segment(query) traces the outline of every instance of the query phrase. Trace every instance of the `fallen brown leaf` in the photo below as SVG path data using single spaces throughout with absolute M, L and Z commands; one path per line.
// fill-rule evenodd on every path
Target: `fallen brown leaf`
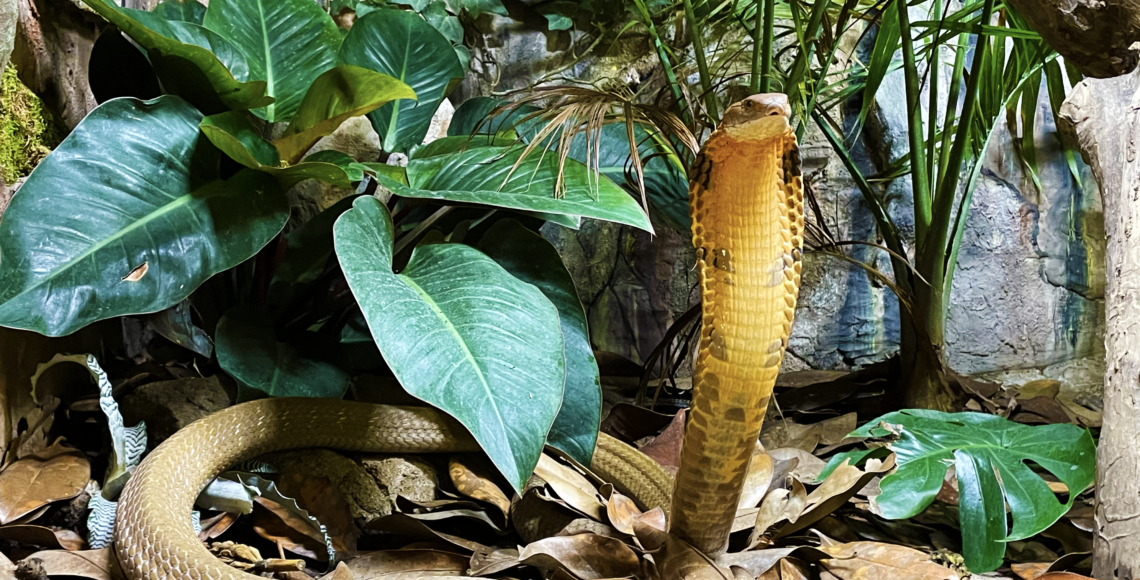
M 761 576 L 769 571 L 777 568 L 777 564 L 786 558 L 793 557 L 811 561 L 817 561 L 824 558 L 828 558 L 829 554 L 817 548 L 806 546 L 768 549 L 725 554 L 715 559 L 720 566 L 737 567 L 747 570 L 754 577 Z
M 199 535 L 199 540 L 204 541 L 216 538 L 223 534 L 233 523 L 237 521 L 239 514 L 223 512 L 202 522 L 202 531 Z
M 543 453 L 535 469 L 534 474 L 546 482 L 562 500 L 582 513 L 598 521 L 603 521 L 603 511 L 604 504 L 593 484 L 583 474 Z
M 667 467 L 678 467 L 679 463 L 681 446 L 684 432 L 685 418 L 687 416 L 686 409 L 679 410 L 663 432 L 651 441 L 639 448 L 642 453 L 651 458 L 661 465 Z
M 422 522 L 406 514 L 394 513 L 371 521 L 364 528 L 369 531 L 382 532 L 409 539 L 424 542 L 435 542 L 442 541 L 470 552 L 479 552 L 488 549 L 483 544 L 461 537 L 432 529 Z
M 388 550 L 364 553 L 345 562 L 354 580 L 370 580 L 379 578 L 395 580 L 399 578 L 412 578 L 411 573 L 418 574 L 414 577 L 442 576 L 446 575 L 463 576 L 468 568 L 469 557 L 459 554 L 434 550 L 420 550 Z
M 734 575 L 728 568 L 720 566 L 686 542 L 639 519 L 634 522 L 636 538 L 647 551 L 653 554 L 657 572 L 661 578 L 671 580 L 734 580 Z
M 765 450 L 764 446 L 758 442 L 752 456 L 744 483 L 741 497 L 737 507 L 738 511 L 758 506 L 766 494 L 773 480 L 775 465 L 771 457 Z
M 773 489 L 765 498 L 761 505 L 756 517 L 754 530 L 750 536 L 748 549 L 753 549 L 763 541 L 763 537 L 767 530 L 780 521 L 795 522 L 803 511 L 806 504 L 807 495 L 806 490 L 801 482 L 797 479 L 792 482 L 792 489 Z
M 116 555 L 111 547 L 97 550 L 79 551 L 49 550 L 34 553 L 27 557 L 25 561 L 35 559 L 41 562 L 46 574 L 50 576 L 76 576 L 98 580 L 124 580 L 124 576 L 121 570 Z
M 449 472 L 451 480 L 460 494 L 495 505 L 503 514 L 505 518 L 509 516 L 510 501 L 500 488 L 492 480 L 488 470 L 483 466 L 477 456 L 462 456 L 456 455 L 449 458 Z
M 1013 563 L 1010 566 L 1012 571 L 1025 580 L 1032 580 L 1046 573 L 1052 564 L 1051 562 Z
M 795 464 L 788 472 L 795 478 L 804 482 L 814 482 L 826 466 L 826 462 L 811 454 L 800 449 L 788 448 L 769 449 L 768 453 L 775 462 L 796 460 Z
M 560 566 L 583 580 L 594 580 L 627 577 L 638 574 L 641 562 L 631 548 L 619 540 L 592 534 L 581 534 L 574 536 L 552 537 L 528 545 L 519 554 L 520 562 L 551 572 Z
M 52 502 L 74 498 L 82 492 L 90 479 L 90 463 L 81 451 L 63 446 L 60 440 L 48 449 L 19 459 L 0 472 L 0 524 L 9 523 Z
M 842 580 L 876 580 L 888 578 L 892 580 L 958 580 L 958 575 L 950 569 L 930 561 L 929 555 L 914 549 L 891 544 L 864 541 L 820 547 L 830 558 L 820 560 L 820 566 L 833 575 Z
M 353 521 L 349 504 L 328 477 L 310 475 L 293 472 L 286 472 L 276 479 L 277 489 L 285 496 L 295 499 L 299 506 L 324 525 L 338 553 L 351 553 L 356 551 L 356 544 L 361 532 Z M 314 528 L 323 545 L 323 537 Z
M 782 537 L 805 528 L 833 512 L 845 503 L 878 475 L 889 471 L 895 467 L 895 457 L 892 453 L 884 460 L 873 459 L 867 461 L 864 470 L 851 466 L 846 460 L 832 472 L 822 484 L 816 488 L 807 496 L 804 510 L 798 519 L 781 528 L 775 537 Z
M 0 527 L 0 539 L 41 546 L 48 549 L 60 549 L 72 551 L 83 550 L 86 546 L 85 540 L 71 530 L 53 530 L 44 526 L 21 524 Z
M 519 553 L 517 549 L 510 548 L 506 549 L 490 550 L 473 554 L 470 561 L 470 574 L 477 576 L 489 576 L 519 565 Z
M 634 518 L 641 516 L 643 512 L 638 508 L 633 500 L 615 491 L 610 496 L 607 502 L 606 507 L 607 515 L 611 524 L 617 530 L 628 535 L 633 535 L 633 527 L 632 523 Z
M 356 580 L 352 572 L 346 564 L 343 561 L 338 563 L 335 569 L 331 572 L 321 577 L 321 580 Z
M 1049 572 L 1035 578 L 1035 580 L 1094 580 L 1094 579 L 1086 576 L 1070 572 Z
M 327 547 L 323 536 L 310 520 L 301 517 L 294 511 L 266 498 L 258 496 L 254 498 L 254 508 L 252 514 L 252 523 L 255 533 L 295 554 L 322 561 L 328 561 Z

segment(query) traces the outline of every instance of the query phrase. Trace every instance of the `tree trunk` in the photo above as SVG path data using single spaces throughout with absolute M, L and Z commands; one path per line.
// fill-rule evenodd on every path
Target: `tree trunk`
M 1106 238 L 1106 369 L 1103 428 L 1099 439 L 1094 542 L 1094 576 L 1102 580 L 1129 579 L 1140 573 L 1140 388 L 1140 238 L 1135 230 L 1140 227 L 1140 162 L 1137 158 L 1137 148 L 1140 143 L 1140 70 L 1128 75 L 1106 80 L 1087 79 L 1074 88 L 1061 109 L 1058 127 L 1078 143 L 1083 157 L 1099 183 L 1103 197 Z
M 93 45 L 100 31 L 106 24 L 102 17 L 78 7 L 75 0 L 19 0 L 19 18 L 12 60 L 18 71 L 20 80 L 42 100 L 46 106 L 70 131 L 97 104 L 88 84 L 88 65 Z
M 1077 66 L 1084 75 L 1100 78 L 1107 78 L 1127 74 L 1140 63 L 1140 49 L 1131 45 L 1140 39 L 1140 0 L 1009 0 L 1011 4 L 1036 32 L 1071 64 Z

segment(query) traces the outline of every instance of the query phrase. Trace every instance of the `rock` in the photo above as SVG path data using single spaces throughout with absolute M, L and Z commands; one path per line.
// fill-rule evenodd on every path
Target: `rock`
M 198 419 L 229 406 L 231 402 L 217 376 L 206 378 L 187 378 L 149 383 L 138 388 L 119 402 L 125 425 L 134 425 L 141 420 L 145 420 L 147 424 L 148 449 L 152 449 L 175 432 Z
M 436 500 L 440 480 L 437 468 L 432 464 L 413 456 L 373 455 L 361 457 L 361 466 L 371 476 L 382 491 L 387 493 L 394 507 L 395 496 L 402 496 L 413 501 L 424 502 Z
M 392 513 L 394 498 L 387 490 L 381 489 L 369 474 L 361 465 L 345 456 L 330 450 L 322 449 L 307 449 L 294 451 L 270 454 L 258 458 L 281 472 L 290 471 L 312 476 L 325 476 L 339 490 L 349 505 L 353 517 L 368 520 Z

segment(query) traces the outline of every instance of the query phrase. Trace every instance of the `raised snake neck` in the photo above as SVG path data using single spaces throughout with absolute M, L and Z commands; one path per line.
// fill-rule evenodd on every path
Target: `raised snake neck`
M 790 332 L 799 285 L 803 224 L 802 189 L 797 145 L 790 129 L 761 140 L 737 137 L 722 128 L 711 136 L 693 166 L 690 199 L 703 305 L 701 339 L 694 380 L 694 393 L 671 510 L 669 502 L 672 479 L 654 460 L 602 433 L 590 468 L 644 508 L 661 507 L 671 512 L 672 530 L 711 556 L 724 551 L 742 486 Z M 270 452 L 316 447 L 376 453 L 475 452 L 480 447 L 458 422 L 435 409 L 386 406 L 330 399 L 264 399 L 234 406 L 194 422 L 161 444 L 132 475 L 119 500 L 114 535 L 119 562 L 129 580 L 259 579 L 228 566 L 210 554 L 194 533 L 189 516 L 199 492 L 222 471 L 240 461 Z M 773 100 L 781 105 L 786 127 L 787 101 L 783 95 L 758 95 L 729 108 L 725 125 L 748 101 L 770 108 Z M 743 117 L 747 122 L 755 111 L 748 108 Z
M 259 577 L 236 570 L 212 556 L 191 528 L 190 514 L 199 492 L 223 470 L 245 459 L 271 452 L 302 448 L 319 447 L 362 452 L 389 453 L 473 452 L 480 448 L 465 428 L 452 418 L 432 408 L 390 406 L 325 399 L 283 398 L 259 400 L 236 405 L 192 423 L 158 446 L 133 474 L 119 499 L 113 543 L 127 579 L 179 580 L 204 579 L 251 580 Z M 647 508 L 667 506 L 672 479 L 656 462 L 618 440 L 601 433 L 590 469 Z
M 757 95 L 736 104 L 726 112 L 724 124 L 706 142 L 690 171 L 690 208 L 702 303 L 702 328 L 693 381 L 693 403 L 688 417 L 672 503 L 671 531 L 713 557 L 725 551 L 742 488 L 790 333 L 799 289 L 803 232 L 803 203 L 800 161 L 795 137 L 787 123 L 788 103 L 784 94 Z

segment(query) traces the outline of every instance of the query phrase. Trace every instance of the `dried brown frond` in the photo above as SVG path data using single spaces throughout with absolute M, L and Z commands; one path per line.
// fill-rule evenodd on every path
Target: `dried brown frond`
M 540 147 L 543 155 L 553 146 L 558 155 L 558 172 L 554 194 L 559 197 L 564 191 L 564 174 L 566 161 L 571 145 L 579 134 L 583 134 L 586 141 L 586 165 L 596 173 L 600 170 L 601 128 L 608 123 L 623 122 L 626 126 L 632 168 L 641 197 L 642 207 L 648 212 L 643 170 L 643 162 L 635 133 L 635 125 L 640 125 L 661 145 L 672 149 L 674 140 L 695 155 L 700 147 L 696 138 L 676 115 L 658 106 L 635 102 L 631 93 L 617 89 L 605 90 L 586 86 L 561 85 L 545 87 L 538 87 L 515 93 L 516 97 L 511 103 L 497 107 L 489 113 L 489 117 L 507 114 L 524 106 L 537 106 L 541 109 L 517 120 L 516 127 L 528 125 L 538 128 L 529 138 L 523 153 L 507 175 L 508 180 L 525 158 Z

